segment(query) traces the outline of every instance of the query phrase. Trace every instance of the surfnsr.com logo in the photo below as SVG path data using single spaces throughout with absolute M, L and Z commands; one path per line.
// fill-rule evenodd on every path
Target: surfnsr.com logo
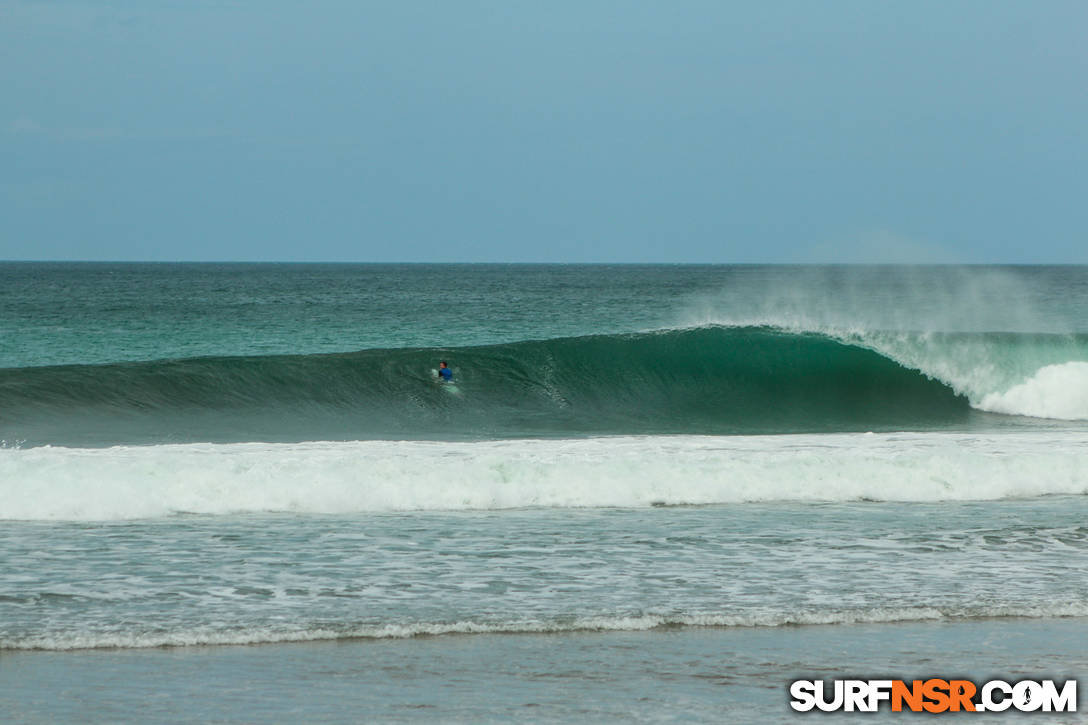
M 1009 710 L 1024 712 L 1077 712 L 1077 680 L 1068 680 L 1060 685 L 1053 680 L 1024 680 L 1012 683 L 1001 680 L 992 680 L 978 685 L 968 680 L 931 678 L 911 681 L 867 679 L 822 681 L 818 680 L 795 680 L 789 687 L 791 709 L 801 712 L 817 711 L 876 712 L 886 702 L 894 713 L 904 711 L 936 713 L 953 712 L 1001 712 Z

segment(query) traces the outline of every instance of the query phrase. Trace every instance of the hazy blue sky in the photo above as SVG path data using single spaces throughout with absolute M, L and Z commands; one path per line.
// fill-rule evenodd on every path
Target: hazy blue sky
M 817 262 L 821 261 L 1088 262 L 1088 2 L 911 1 L 799 2 L 468 2 L 60 0 L 29 2 L 0 1 L 0 259 L 443 261 Z

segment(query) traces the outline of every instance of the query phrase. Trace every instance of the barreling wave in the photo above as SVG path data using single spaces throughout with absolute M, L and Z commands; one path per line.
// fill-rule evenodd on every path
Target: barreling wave
M 1049 417 L 1048 399 L 1058 400 L 1069 409 L 1057 418 L 1088 419 L 1088 405 L 1069 393 L 1088 388 L 1088 364 L 1061 358 L 1044 360 L 1054 368 L 1009 389 L 964 377 L 962 367 L 953 371 L 957 340 L 943 339 L 935 356 L 932 338 L 848 338 L 762 327 L 705 327 L 657 332 L 577 337 L 463 348 L 379 349 L 339 354 L 199 358 L 0 370 L 0 438 L 28 444 L 113 444 L 202 441 L 225 442 L 423 438 L 462 439 L 632 434 L 715 434 L 944 429 L 979 420 L 978 410 Z M 976 336 L 967 342 L 988 348 L 1039 343 L 1038 336 Z M 434 370 L 439 359 L 450 359 L 457 386 L 436 385 Z

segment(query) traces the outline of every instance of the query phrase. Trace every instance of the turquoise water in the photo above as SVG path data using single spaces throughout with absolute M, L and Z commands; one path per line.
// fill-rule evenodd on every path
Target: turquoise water
M 2 267 L 5 336 L 0 362 L 0 439 L 27 445 L 109 445 L 196 442 L 351 440 L 378 438 L 475 439 L 580 435 L 727 434 L 918 430 L 983 430 L 1088 420 L 1084 268 L 791 268 L 737 267 L 9 264 Z M 460 396 L 434 386 L 437 362 L 449 357 Z
M 796 676 L 1078 676 L 1088 647 L 1088 267 L 1007 268 L 2 264 L 0 273 L 0 638 L 1 708 L 21 721 L 151 722 L 272 720 L 429 722 L 713 721 L 788 722 L 787 683 Z M 200 703 L 137 708 L 119 685 L 96 696 L 88 669 L 139 683 L 132 692 L 201 692 Z M 434 370 L 443 358 L 453 367 L 457 392 L 436 383 Z
M 0 266 L 0 305 L 4 335 L 0 356 L 0 368 L 207 356 L 348 352 L 374 348 L 464 346 L 655 328 L 670 323 L 669 312 L 659 304 L 700 288 L 715 289 L 721 274 L 718 268 L 486 265 L 369 265 L 8 263 Z
M 1088 333 L 1088 272 L 1085 267 L 839 267 L 640 265 L 404 265 L 1 263 L 0 274 L 0 368 L 229 355 L 304 354 L 401 347 L 456 347 L 688 327 L 702 324 L 779 325 L 797 329 L 1080 333 Z

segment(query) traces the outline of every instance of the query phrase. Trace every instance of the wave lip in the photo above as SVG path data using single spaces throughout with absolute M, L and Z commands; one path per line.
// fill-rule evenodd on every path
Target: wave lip
M 135 443 L 342 440 L 385 438 L 484 438 L 571 435 L 776 433 L 940 427 L 963 422 L 971 413 L 966 400 L 946 385 L 873 351 L 816 334 L 795 334 L 767 328 L 700 328 L 646 333 L 578 337 L 455 349 L 369 350 L 347 354 L 188 359 L 102 365 L 0 370 L 0 438 L 38 445 L 111 445 Z M 440 358 L 452 361 L 459 394 L 435 384 L 434 368 Z
M 116 445 L 149 443 L 406 439 L 472 440 L 583 435 L 696 434 L 712 435 L 860 431 L 984 429 L 1029 423 L 997 419 L 1012 415 L 1088 421 L 1088 336 L 997 333 L 917 333 L 708 326 L 651 332 L 553 339 L 464 348 L 368 350 L 346 354 L 204 358 L 113 364 L 0 370 L 0 439 L 26 441 L 28 445 Z M 439 359 L 451 360 L 457 387 L 437 385 L 434 370 Z
M 0 520 L 125 520 L 190 514 L 221 515 L 270 512 L 325 514 L 419 510 L 483 510 L 537 507 L 636 507 L 782 501 L 912 501 L 981 500 L 1088 493 L 1088 432 L 964 434 L 934 433 L 709 437 L 699 436 L 649 436 L 551 440 L 539 439 L 473 442 L 375 441 L 286 444 L 195 444 L 93 449 L 50 448 L 0 449 Z

